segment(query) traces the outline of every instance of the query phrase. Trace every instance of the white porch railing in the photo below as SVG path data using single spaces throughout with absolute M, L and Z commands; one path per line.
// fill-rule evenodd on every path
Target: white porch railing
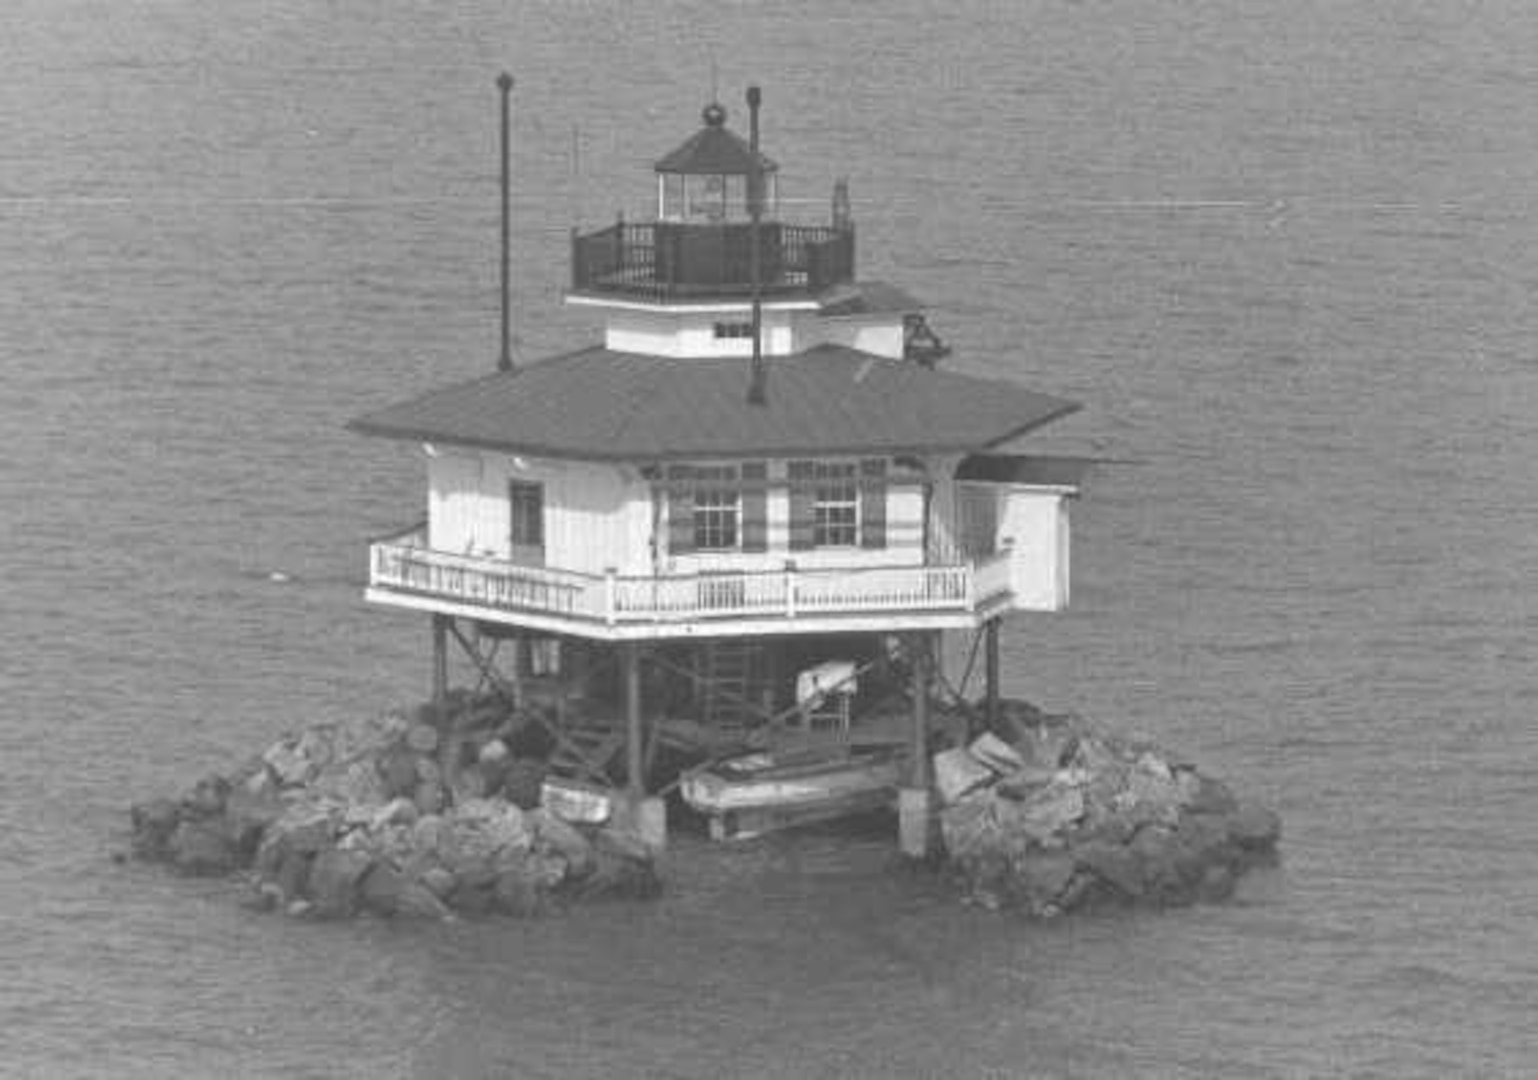
M 495 610 L 532 612 L 608 624 L 669 623 L 695 620 L 838 615 L 884 612 L 972 612 L 976 602 L 998 587 L 997 570 L 985 564 L 989 593 L 981 593 L 971 565 L 711 572 L 671 576 L 594 575 L 519 565 L 504 560 L 447 553 L 426 548 L 420 529 L 370 544 L 370 587 L 446 599 Z
M 980 606 L 987 606 L 1009 596 L 1012 588 L 1011 567 L 1008 553 L 992 556 L 976 565 L 973 575 L 973 597 Z

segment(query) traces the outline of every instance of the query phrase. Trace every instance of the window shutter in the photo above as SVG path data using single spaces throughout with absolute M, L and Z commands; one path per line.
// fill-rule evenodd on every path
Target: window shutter
M 741 481 L 742 551 L 750 553 L 767 552 L 767 465 L 763 462 L 746 462 L 740 468 Z
M 861 462 L 861 546 L 872 550 L 886 547 L 886 510 L 887 498 L 886 459 L 866 459 Z
M 694 506 L 693 493 L 690 483 L 692 476 L 689 466 L 683 465 L 668 466 L 667 475 L 669 485 L 667 490 L 668 504 L 668 551 L 670 555 L 688 554 L 694 550 Z
M 789 482 L 789 546 L 792 551 L 811 550 L 814 546 L 814 519 L 815 469 L 812 462 L 789 462 L 788 474 Z

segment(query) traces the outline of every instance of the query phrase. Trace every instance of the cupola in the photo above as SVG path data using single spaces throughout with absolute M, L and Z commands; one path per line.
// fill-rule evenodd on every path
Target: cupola
M 703 107 L 701 128 L 655 163 L 656 189 L 655 214 L 650 221 L 619 220 L 612 226 L 572 236 L 572 280 L 569 300 L 606 305 L 739 305 L 756 296 L 767 302 L 813 303 L 828 291 L 854 281 L 855 239 L 845 195 L 841 214 L 827 224 L 796 224 L 779 218 L 778 164 L 759 151 L 758 90 L 748 90 L 750 137 L 745 139 L 727 127 L 728 111 L 716 101 Z
M 775 217 L 777 200 L 776 163 L 756 150 L 756 129 L 750 143 L 726 127 L 727 110 L 714 101 L 702 110 L 703 128 L 655 164 L 658 181 L 657 221 L 706 224 L 749 221 L 751 216 L 749 196 L 756 172 L 763 180 L 762 214 L 766 220 Z

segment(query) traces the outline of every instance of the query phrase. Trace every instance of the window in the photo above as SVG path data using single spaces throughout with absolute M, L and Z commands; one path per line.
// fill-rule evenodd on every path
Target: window
M 684 217 L 684 177 L 680 174 L 661 174 L 662 198 L 661 216 L 663 220 L 678 221 Z
M 852 547 L 858 543 L 859 527 L 859 490 L 855 463 L 830 463 L 818 462 L 814 467 L 815 485 L 812 505 L 813 517 L 813 544 L 817 547 Z
M 716 339 L 738 339 L 751 338 L 753 334 L 753 324 L 749 322 L 715 322 L 713 328 L 713 334 Z
M 511 523 L 511 542 L 515 548 L 524 547 L 541 547 L 543 543 L 542 485 L 535 483 L 514 481 L 510 483 L 509 496 Z
M 855 547 L 878 549 L 886 546 L 886 460 L 877 458 L 853 462 L 791 461 L 788 466 L 790 514 L 789 546 L 792 551 L 820 548 Z
M 696 550 L 734 550 L 738 547 L 739 531 L 740 494 L 737 485 L 737 472 L 734 466 L 709 466 L 696 468 L 694 472 L 697 485 L 694 495 L 693 516 L 693 545 Z
M 672 464 L 666 468 L 667 549 L 672 556 L 700 551 L 737 551 L 756 554 L 767 550 L 767 463 L 749 460 L 738 465 L 708 465 Z

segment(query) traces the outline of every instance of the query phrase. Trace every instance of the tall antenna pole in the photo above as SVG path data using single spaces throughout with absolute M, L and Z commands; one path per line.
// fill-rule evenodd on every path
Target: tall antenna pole
M 511 305 L 510 287 L 510 96 L 514 83 L 513 77 L 505 71 L 497 77 L 497 85 L 501 93 L 501 243 L 500 259 L 501 279 L 501 349 L 497 370 L 505 372 L 512 370 L 510 309 Z
M 754 405 L 766 405 L 766 377 L 762 352 L 762 321 L 760 247 L 760 225 L 762 213 L 763 178 L 759 152 L 759 109 L 761 102 L 760 87 L 750 86 L 745 94 L 750 113 L 750 139 L 751 161 L 747 193 L 750 222 L 749 248 L 752 307 L 752 366 L 747 401 Z

